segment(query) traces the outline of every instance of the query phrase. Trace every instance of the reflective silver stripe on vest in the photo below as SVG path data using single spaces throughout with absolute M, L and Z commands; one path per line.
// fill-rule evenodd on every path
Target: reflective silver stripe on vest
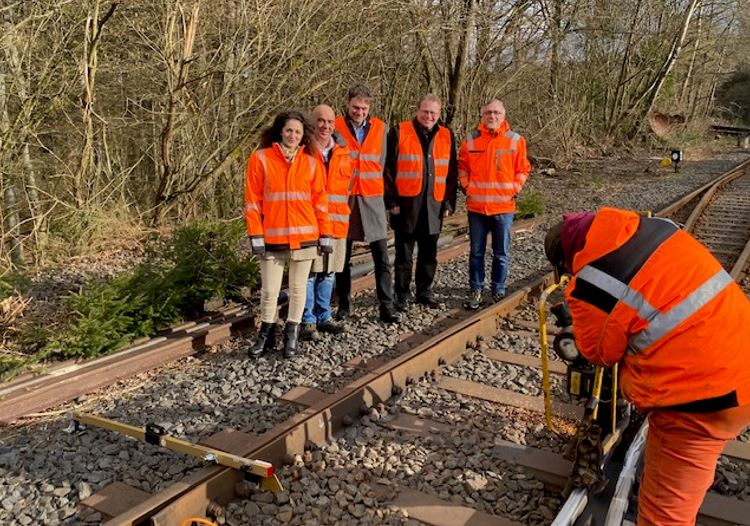
M 330 194 L 329 193 L 328 198 L 329 203 L 348 203 L 349 198 L 347 197 L 349 196 L 342 195 Z
M 448 166 L 449 164 L 449 160 L 445 159 L 438 159 L 434 161 L 435 166 Z
M 266 236 L 270 237 L 273 236 L 278 236 L 300 234 L 312 234 L 316 233 L 316 227 L 312 226 L 294 226 L 292 227 L 284 228 L 268 229 L 266 232 Z
M 420 155 L 412 154 L 399 154 L 397 158 L 397 160 L 402 161 L 418 161 L 422 160 Z
M 511 139 L 511 150 L 515 150 L 517 146 L 517 144 L 521 137 L 518 133 L 509 130 L 505 132 L 504 136 Z
M 721 269 L 668 312 L 663 314 L 659 314 L 653 319 L 649 321 L 649 327 L 630 338 L 631 351 L 637 352 L 647 348 L 669 333 L 722 292 L 733 280 L 725 270 Z
M 372 161 L 379 162 L 381 158 L 381 155 L 375 154 L 360 154 L 359 157 L 360 161 Z
M 659 315 L 659 311 L 655 308 L 637 291 L 629 287 L 621 281 L 602 271 L 594 267 L 587 265 L 580 270 L 576 275 L 577 279 L 582 279 L 601 289 L 638 312 L 639 316 L 645 320 L 648 321 Z
M 469 195 L 468 199 L 473 202 L 508 202 L 512 200 L 512 196 L 504 195 Z
M 359 155 L 359 152 L 355 150 L 350 150 L 348 153 L 349 157 L 353 159 L 357 159 Z
M 246 204 L 245 210 L 246 212 L 255 211 L 260 211 L 260 207 L 256 204 Z
M 349 221 L 349 215 L 345 214 L 329 214 L 329 220 L 333 221 L 344 222 L 348 223 Z
M 377 179 L 382 177 L 382 172 L 378 171 L 376 172 L 359 172 L 358 176 L 359 175 L 360 179 Z
M 470 188 L 487 189 L 514 189 L 514 183 L 498 182 L 490 182 L 470 181 L 469 186 Z
M 474 140 L 481 135 L 481 133 L 478 129 L 474 129 L 467 137 L 467 149 L 470 151 L 474 149 Z
M 417 179 L 421 178 L 421 172 L 417 172 L 399 171 L 396 176 L 397 179 Z
M 507 154 L 512 154 L 516 152 L 516 150 L 514 147 L 513 149 L 509 149 L 497 150 L 495 152 L 496 157 L 499 157 L 500 155 Z
M 264 200 L 271 202 L 272 201 L 297 200 L 311 201 L 311 194 L 308 192 L 269 192 L 264 195 Z

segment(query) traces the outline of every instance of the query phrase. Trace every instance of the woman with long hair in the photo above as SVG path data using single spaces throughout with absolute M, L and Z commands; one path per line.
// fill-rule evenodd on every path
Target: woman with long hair
M 331 244 L 324 168 L 317 159 L 312 127 L 300 111 L 287 111 L 278 115 L 271 126 L 262 133 L 259 149 L 252 154 L 247 163 L 245 183 L 245 219 L 253 253 L 260 258 L 261 280 L 261 327 L 256 341 L 249 351 L 249 357 L 257 358 L 275 347 L 275 321 L 284 268 L 288 263 L 289 308 L 284 333 L 283 351 L 286 358 L 296 357 L 299 332 L 306 296 L 306 283 L 312 262 L 318 253 L 331 253 Z

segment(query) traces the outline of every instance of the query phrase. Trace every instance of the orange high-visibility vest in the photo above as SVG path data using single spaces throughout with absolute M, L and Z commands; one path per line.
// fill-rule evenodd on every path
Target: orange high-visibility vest
M 516 207 L 515 198 L 525 183 L 531 167 L 526 155 L 526 143 L 522 136 L 510 130 L 508 123 L 504 121 L 494 133 L 481 124 L 469 134 L 462 144 L 459 155 L 459 181 L 467 196 L 467 207 L 469 211 L 490 215 L 515 212 Z
M 340 135 L 334 133 L 334 144 L 328 164 L 326 188 L 328 197 L 328 215 L 331 226 L 331 236 L 335 238 L 346 238 L 349 226 L 350 209 L 348 204 L 349 196 L 349 186 L 352 175 L 352 161 L 349 155 L 349 151 Z M 319 160 L 325 167 L 325 161 L 319 152 Z
M 383 196 L 384 192 L 383 170 L 385 162 L 387 134 L 385 124 L 379 118 L 369 117 L 369 130 L 361 146 L 349 129 L 343 116 L 339 116 L 336 120 L 335 125 L 336 130 L 346 142 L 353 165 L 350 195 L 360 195 L 364 197 L 372 197 Z
M 418 195 L 422 190 L 423 162 L 424 156 L 421 143 L 412 121 L 407 121 L 399 124 L 399 140 L 397 156 L 395 184 L 399 196 L 410 197 Z M 432 141 L 432 150 L 429 154 L 428 170 L 434 177 L 434 199 L 439 202 L 444 199 L 451 152 L 451 135 L 449 130 L 440 125 Z
M 750 302 L 740 288 L 705 247 L 670 221 L 658 218 L 642 218 L 632 212 L 603 208 L 596 215 L 587 234 L 584 247 L 574 257 L 572 269 L 574 274 L 565 294 L 573 319 L 573 329 L 580 352 L 591 362 L 609 366 L 621 361 L 621 385 L 624 395 L 641 410 L 664 408 L 692 412 L 714 411 L 750 403 Z
M 245 215 L 248 235 L 256 238 L 262 236 L 266 245 L 286 245 L 290 249 L 298 249 L 304 246 L 314 245 L 321 236 L 330 236 L 327 197 L 325 191 L 325 175 L 323 167 L 315 158 L 305 153 L 301 147 L 291 164 L 285 158 L 278 144 L 274 143 L 270 148 L 259 149 L 251 155 L 247 163 L 245 187 Z

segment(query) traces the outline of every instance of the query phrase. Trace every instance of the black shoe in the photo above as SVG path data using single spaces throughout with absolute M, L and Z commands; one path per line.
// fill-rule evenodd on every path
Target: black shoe
M 297 356 L 298 339 L 300 330 L 300 324 L 293 322 L 287 322 L 284 328 L 283 354 L 285 358 L 292 358 Z
M 503 300 L 505 296 L 505 292 L 495 292 L 491 295 L 493 303 L 498 303 Z
M 399 313 L 394 310 L 391 306 L 386 308 L 381 308 L 380 313 L 380 320 L 384 323 L 389 324 L 398 323 L 401 321 L 401 317 Z
M 336 323 L 333 320 L 329 319 L 324 322 L 317 324 L 317 331 L 334 335 L 337 335 L 345 332 L 345 328 L 341 325 Z
M 258 358 L 268 351 L 273 350 L 276 344 L 276 324 L 272 323 L 262 322 L 257 337 L 256 341 L 253 346 L 249 349 L 248 354 L 250 358 Z
M 416 303 L 423 305 L 431 309 L 439 309 L 443 307 L 443 306 L 433 295 L 428 293 L 428 294 L 417 296 Z
M 472 290 L 469 295 L 468 301 L 464 303 L 464 308 L 468 310 L 478 310 L 482 303 L 482 298 L 481 291 L 477 290 Z
M 351 316 L 351 311 L 347 308 L 348 309 L 339 308 L 335 314 L 334 319 L 338 321 L 344 321 L 348 320 Z
M 315 323 L 302 323 L 301 326 L 299 336 L 299 340 L 304 341 L 319 341 L 321 338 L 319 334 Z
M 394 306 L 397 312 L 404 312 L 408 311 L 410 303 L 412 302 L 412 298 L 408 296 L 397 296 Z

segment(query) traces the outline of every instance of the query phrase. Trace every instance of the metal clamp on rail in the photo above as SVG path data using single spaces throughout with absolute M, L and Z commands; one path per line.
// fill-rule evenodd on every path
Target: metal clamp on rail
M 144 431 L 144 442 L 154 445 L 161 445 L 161 437 L 166 435 L 166 431 L 163 427 L 152 423 L 148 423 L 150 424 L 146 424 Z

